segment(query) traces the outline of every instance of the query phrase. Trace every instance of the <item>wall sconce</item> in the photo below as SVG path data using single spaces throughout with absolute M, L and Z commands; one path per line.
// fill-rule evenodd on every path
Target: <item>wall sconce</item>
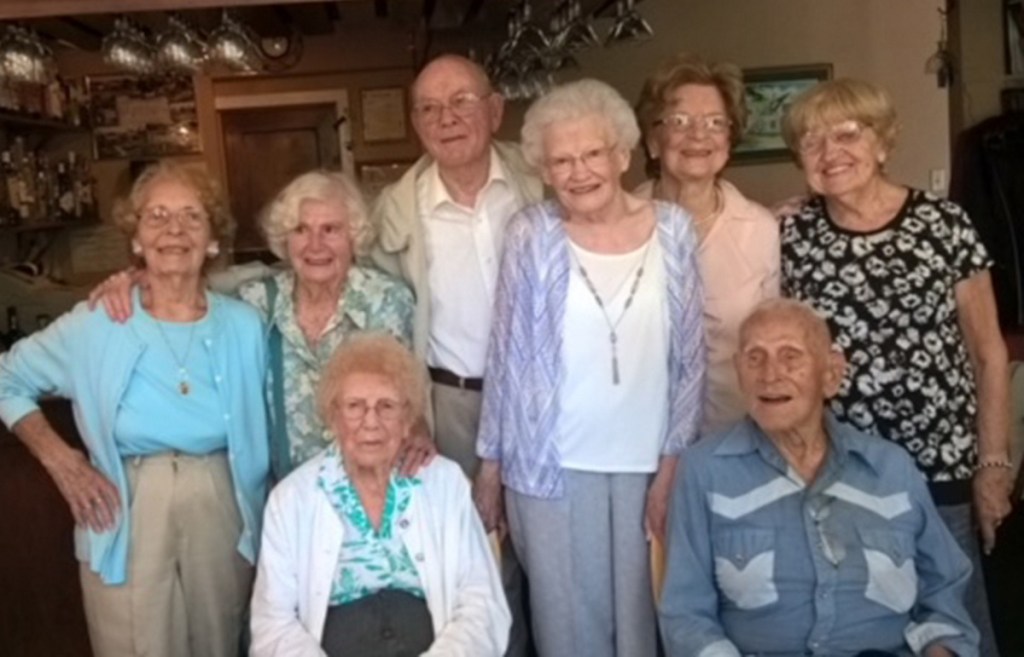
M 940 16 L 940 35 L 935 52 L 925 62 L 925 73 L 936 76 L 938 88 L 944 88 L 953 82 L 954 74 L 954 64 L 952 55 L 948 49 L 947 34 L 947 13 L 943 8 L 936 9 Z

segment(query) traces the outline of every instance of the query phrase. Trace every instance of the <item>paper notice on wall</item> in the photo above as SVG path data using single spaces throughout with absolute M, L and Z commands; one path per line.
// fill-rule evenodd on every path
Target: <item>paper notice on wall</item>
M 92 228 L 76 230 L 70 236 L 70 256 L 72 270 L 76 275 L 121 270 L 129 265 L 128 250 L 125 235 L 113 225 L 104 225 Z
M 172 123 L 170 103 L 168 97 L 144 98 L 136 98 L 119 96 L 116 101 L 118 120 L 121 127 L 130 128 L 143 128 L 149 125 L 167 125 Z

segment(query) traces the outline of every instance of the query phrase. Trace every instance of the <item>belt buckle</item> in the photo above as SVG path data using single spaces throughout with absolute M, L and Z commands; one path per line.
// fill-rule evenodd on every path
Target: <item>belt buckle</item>
M 457 378 L 459 388 L 464 390 L 468 389 L 467 386 L 467 379 L 461 376 L 456 375 L 456 380 Z

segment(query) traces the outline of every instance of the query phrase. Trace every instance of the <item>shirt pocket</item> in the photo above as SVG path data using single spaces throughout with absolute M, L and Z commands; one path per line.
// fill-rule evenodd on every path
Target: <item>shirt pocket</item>
M 866 566 L 867 580 L 865 590 L 865 598 L 898 613 L 906 613 L 914 606 L 918 593 L 918 580 L 914 558 L 915 552 L 915 538 L 907 532 L 888 530 L 859 530 Z
M 775 531 L 766 529 L 734 529 L 715 532 L 713 539 L 714 549 L 715 575 L 718 587 L 728 600 L 738 608 L 748 610 L 761 608 L 777 602 L 778 594 L 774 578 L 775 542 Z

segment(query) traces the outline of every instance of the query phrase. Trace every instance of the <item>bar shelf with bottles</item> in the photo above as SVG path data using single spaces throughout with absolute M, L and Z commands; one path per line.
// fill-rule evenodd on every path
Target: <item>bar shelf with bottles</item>
M 0 232 L 21 232 L 60 229 L 97 222 L 93 180 L 86 157 L 74 150 L 56 153 L 39 147 L 40 135 L 49 136 L 58 132 L 85 131 L 87 122 L 86 102 L 81 81 L 64 81 L 58 77 L 48 84 L 31 84 L 0 79 L 0 132 L 4 137 L 0 157 Z

